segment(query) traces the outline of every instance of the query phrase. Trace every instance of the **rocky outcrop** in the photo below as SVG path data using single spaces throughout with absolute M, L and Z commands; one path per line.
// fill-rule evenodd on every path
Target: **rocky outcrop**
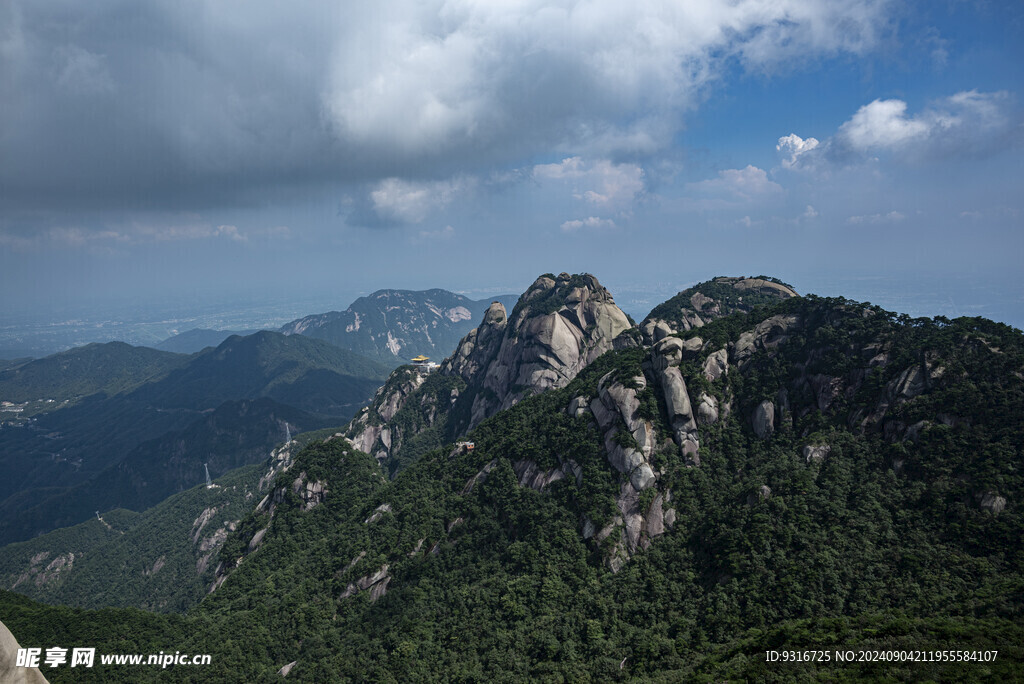
M 423 383 L 424 378 L 422 374 L 408 366 L 403 366 L 393 372 L 387 383 L 378 390 L 370 406 L 361 409 L 349 424 L 344 434 L 345 438 L 353 448 L 371 454 L 381 463 L 388 458 L 392 449 L 400 439 L 387 424 L 405 405 L 407 401 Z
M 766 485 L 761 485 L 757 490 L 748 494 L 746 501 L 748 506 L 755 506 L 758 502 L 767 500 L 771 497 L 772 489 Z
M 20 646 L 15 637 L 4 624 L 0 621 L 0 682 L 7 684 L 46 684 L 47 680 L 42 674 L 38 667 L 19 667 L 17 663 L 17 654 Z
M 487 313 L 492 323 L 462 341 L 451 362 L 446 361 L 441 371 L 455 373 L 480 386 L 473 398 L 467 430 L 500 410 L 507 409 L 526 396 L 565 386 L 590 362 L 615 347 L 617 338 L 632 326 L 625 314 L 616 306 L 610 293 L 590 274 L 571 276 L 564 273 L 556 277 L 540 276 L 523 295 L 508 320 L 502 321 L 500 311 L 493 309 Z
M 717 277 L 710 281 L 698 284 L 681 292 L 653 310 L 640 326 L 644 344 L 651 345 L 671 335 L 701 327 L 713 320 L 737 312 L 749 312 L 756 306 L 799 296 L 794 290 L 786 285 L 762 278 Z
M 763 400 L 755 409 L 751 419 L 753 431 L 759 439 L 764 439 L 770 436 L 775 430 L 775 408 L 774 403 L 768 400 Z
M 28 569 L 20 575 L 9 589 L 15 589 L 23 583 L 31 581 L 36 587 L 40 587 L 57 582 L 72 569 L 77 555 L 73 552 L 59 554 L 47 562 L 51 552 L 43 551 L 31 557 Z
M 697 418 L 698 425 L 710 425 L 715 423 L 719 420 L 718 400 L 714 397 L 703 392 L 698 399 Z
M 500 346 L 507 323 L 507 315 L 505 307 L 499 302 L 493 302 L 487 310 L 480 326 L 472 331 L 460 341 L 454 353 L 441 364 L 441 372 L 451 375 L 458 375 L 469 383 L 480 374 L 495 356 Z
M 769 318 L 757 324 L 754 329 L 741 334 L 735 343 L 730 346 L 730 359 L 732 363 L 744 369 L 752 356 L 759 351 L 773 351 L 778 347 L 786 342 L 793 333 L 801 327 L 801 322 L 799 317 L 795 315 L 784 315 L 780 314 Z
M 1004 510 L 1007 503 L 1007 499 L 993 491 L 988 491 L 981 496 L 979 505 L 982 510 L 987 511 L 993 514 L 997 514 Z
M 610 537 L 617 540 L 605 561 L 613 572 L 618 572 L 632 556 L 650 546 L 652 539 L 663 534 L 675 524 L 675 509 L 666 507 L 671 500 L 671 492 L 667 490 L 657 494 L 645 510 L 641 506 L 641 499 L 638 492 L 630 482 L 624 482 L 617 498 L 618 515 L 600 531 L 595 533 L 593 523 L 584 519 L 583 537 L 592 538 L 599 543 Z
M 668 421 L 673 431 L 673 439 L 679 447 L 685 462 L 690 465 L 700 464 L 697 425 L 686 383 L 678 366 L 685 358 L 689 358 L 700 352 L 702 345 L 700 337 L 685 341 L 672 337 L 663 340 L 654 345 L 648 358 L 648 364 L 665 401 Z
M 385 503 L 378 506 L 375 510 L 364 522 L 364 524 L 371 524 L 376 522 L 386 513 L 390 513 L 392 509 L 391 504 Z
M 355 417 L 344 435 L 354 447 L 374 456 L 382 463 L 397 456 L 403 444 L 423 430 L 442 425 L 448 439 L 464 434 L 483 420 L 531 395 L 565 386 L 589 363 L 612 348 L 637 344 L 627 332 L 635 329 L 604 287 L 592 275 L 563 275 L 539 277 L 524 294 L 509 316 L 502 302 L 493 302 L 487 310 L 480 326 L 461 339 L 454 353 L 438 366 L 439 375 L 459 378 L 466 386 L 465 391 L 452 390 L 450 395 L 433 397 L 422 387 L 424 376 L 406 366 L 395 371 L 370 405 Z M 414 427 L 400 428 L 389 421 L 406 406 L 416 406 L 426 418 Z
M 831 454 L 831 446 L 827 444 L 822 445 L 807 445 L 803 447 L 802 454 L 806 463 L 821 463 Z
M 387 587 L 392 578 L 388 573 L 389 566 L 385 563 L 375 572 L 360 578 L 354 582 L 348 584 L 346 588 L 338 598 L 345 599 L 350 597 L 361 591 L 369 590 L 369 599 L 372 603 L 387 593 Z
M 628 378 L 628 386 L 614 377 L 614 372 L 609 372 L 598 382 L 598 396 L 591 401 L 590 408 L 604 436 L 604 444 L 609 462 L 616 471 L 626 476 L 638 492 L 653 485 L 657 479 L 650 462 L 655 444 L 654 428 L 650 421 L 642 419 L 639 415 L 640 402 L 637 393 L 644 390 L 647 385 L 646 378 L 642 375 Z
M 703 373 L 705 378 L 710 382 L 716 381 L 728 372 L 728 351 L 725 349 L 721 349 L 708 355 L 703 366 Z

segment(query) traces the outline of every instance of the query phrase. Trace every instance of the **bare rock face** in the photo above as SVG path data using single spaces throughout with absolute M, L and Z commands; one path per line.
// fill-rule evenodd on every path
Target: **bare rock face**
M 17 652 L 20 647 L 15 637 L 1 621 L 0 623 L 0 682 L 7 684 L 46 684 L 47 680 L 37 667 L 27 668 L 17 666 Z
M 1005 508 L 1007 501 L 1004 497 L 999 496 L 995 491 L 990 491 L 983 494 L 980 501 L 980 508 L 993 514 L 998 514 Z
M 716 423 L 719 418 L 718 402 L 716 398 L 703 392 L 700 396 L 697 411 L 697 420 L 700 425 L 710 425 Z
M 503 322 L 499 311 L 493 310 L 492 323 L 481 326 L 474 339 L 464 338 L 450 363 L 446 360 L 441 372 L 461 374 L 469 383 L 483 375 L 481 389 L 474 398 L 468 430 L 496 412 L 510 407 L 529 395 L 565 386 L 590 362 L 615 347 L 616 338 L 632 327 L 627 317 L 615 304 L 611 294 L 590 274 L 572 276 L 564 273 L 554 278 L 543 276 L 537 279 L 520 299 L 509 320 Z
M 601 378 L 598 384 L 598 396 L 591 401 L 590 409 L 604 435 L 605 448 L 611 465 L 619 472 L 630 477 L 638 491 L 654 485 L 656 478 L 649 463 L 655 444 L 653 425 L 639 416 L 640 402 L 636 393 L 646 388 L 646 379 L 641 375 L 630 378 L 627 385 L 613 378 L 611 372 Z M 620 420 L 629 436 L 620 435 Z
M 780 314 L 769 318 L 757 324 L 753 330 L 742 333 L 732 346 L 730 360 L 742 369 L 753 355 L 760 351 L 774 351 L 777 347 L 786 342 L 793 333 L 801 327 L 802 323 L 799 317 L 795 315 L 784 315 Z
M 704 377 L 710 382 L 716 381 L 728 372 L 728 351 L 723 348 L 709 355 L 705 361 L 703 368 Z
M 798 296 L 796 292 L 787 286 L 761 278 L 716 277 L 711 281 L 688 288 L 655 309 L 641 325 L 641 330 L 645 344 L 650 345 L 676 332 L 683 332 L 701 327 L 713 320 L 739 311 L 748 312 L 759 304 Z
M 540 468 L 537 463 L 531 460 L 518 460 L 513 465 L 513 469 L 519 482 L 520 486 L 529 487 L 538 491 L 542 491 L 556 481 L 564 479 L 565 473 L 562 468 L 554 468 L 549 471 L 545 471 Z
M 763 439 L 767 438 L 774 432 L 775 426 L 775 408 L 773 402 L 764 399 L 756 408 L 752 417 L 752 426 L 754 431 L 758 438 Z
M 762 485 L 754 492 L 750 493 L 747 497 L 747 503 L 750 507 L 756 505 L 758 502 L 767 500 L 771 497 L 772 489 L 766 485 Z
M 649 363 L 656 383 L 660 388 L 665 401 L 670 425 L 673 431 L 673 439 L 679 447 L 685 462 L 689 465 L 700 465 L 698 429 L 686 383 L 678 365 L 686 357 L 697 353 L 703 344 L 697 337 L 686 341 L 669 338 L 652 347 Z
M 807 463 L 819 463 L 825 460 L 831 452 L 831 446 L 826 444 L 824 445 L 807 445 L 803 447 L 802 454 Z
M 493 357 L 500 345 L 503 334 L 507 324 L 507 314 L 504 306 L 499 302 L 493 302 L 485 314 L 482 324 L 461 340 L 455 352 L 441 364 L 441 372 L 451 375 L 458 375 L 469 383 Z
M 408 399 L 423 382 L 423 375 L 406 367 L 402 367 L 393 372 L 387 383 L 378 390 L 371 405 L 363 409 L 353 418 L 345 432 L 345 437 L 352 447 L 374 456 L 378 461 L 383 462 L 389 455 L 396 442 L 396 436 L 385 426 L 405 404 Z
M 360 578 L 355 581 L 348 584 L 346 588 L 338 598 L 345 599 L 350 597 L 361 591 L 369 590 L 369 597 L 371 602 L 375 601 L 386 594 L 388 584 L 392 579 L 388 571 L 389 566 L 386 563 L 375 572 Z

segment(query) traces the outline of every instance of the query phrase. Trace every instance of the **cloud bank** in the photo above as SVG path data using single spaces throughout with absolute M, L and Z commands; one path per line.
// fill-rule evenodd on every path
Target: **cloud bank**
M 174 210 L 264 202 L 299 189 L 345 185 L 363 188 L 366 203 L 381 220 L 417 222 L 443 188 L 416 186 L 573 156 L 608 160 L 608 169 L 655 154 L 671 143 L 685 116 L 730 65 L 766 72 L 792 60 L 871 49 L 889 29 L 887 0 L 710 0 L 629 4 L 605 0 L 588 2 L 392 0 L 368 3 L 190 0 L 125 3 L 114 1 L 9 0 L 0 7 L 0 166 L 0 200 L 11 210 Z M 613 179 L 586 189 L 593 204 L 615 204 L 620 188 Z M 897 120 L 903 113 L 892 109 L 870 114 Z M 851 141 L 874 140 L 850 129 Z M 982 104 L 964 101 L 961 110 Z

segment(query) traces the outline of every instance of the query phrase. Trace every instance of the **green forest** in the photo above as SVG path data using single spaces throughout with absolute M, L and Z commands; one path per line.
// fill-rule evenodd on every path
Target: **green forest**
M 1014 681 L 1024 665 L 1024 556 L 1020 502 L 1024 490 L 1024 338 L 1018 330 L 982 319 L 913 319 L 847 300 L 803 296 L 741 312 L 680 335 L 705 344 L 679 367 L 693 397 L 705 392 L 732 409 L 726 418 L 700 426 L 700 465 L 688 466 L 671 439 L 664 399 L 652 383 L 648 349 L 636 347 L 606 353 L 561 389 L 531 397 L 485 421 L 469 434 L 473 450 L 447 445 L 410 451 L 392 475 L 341 439 L 310 442 L 270 488 L 275 507 L 251 511 L 221 548 L 224 584 L 182 615 L 115 609 L 90 611 L 37 604 L 10 592 L 0 593 L 0 617 L 24 645 L 96 645 L 98 652 L 212 653 L 212 665 L 167 669 L 97 667 L 86 673 L 57 668 L 44 673 L 53 681 L 279 681 L 279 669 L 295 661 L 289 681 L 820 681 L 871 680 Z M 592 420 L 566 411 L 575 396 L 596 397 L 601 379 L 646 377 L 639 408 L 662 437 L 654 456 L 659 484 L 640 493 L 644 510 L 660 495 L 676 512 L 670 528 L 613 573 L 608 561 L 615 534 L 600 542 L 581 534 L 586 522 L 614 525 L 621 476 L 609 466 L 602 437 Z M 913 650 L 997 650 L 994 663 L 770 663 L 764 652 L 773 649 Z M 773 317 L 797 317 L 781 343 L 763 345 L 713 382 L 700 372 L 708 356 Z M 521 484 L 516 470 L 529 461 L 545 472 L 571 462 L 582 474 L 558 479 L 538 490 Z M 752 428 L 751 415 L 767 399 L 779 407 L 773 433 L 760 439 Z M 324 485 L 323 499 L 310 498 L 308 482 Z M 808 447 L 829 447 L 821 458 L 808 457 Z

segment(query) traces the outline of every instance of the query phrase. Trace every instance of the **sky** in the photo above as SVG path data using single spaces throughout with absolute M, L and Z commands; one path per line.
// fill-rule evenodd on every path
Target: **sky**
M 522 292 L 541 272 L 590 272 L 639 307 L 713 275 L 776 275 L 803 292 L 840 294 L 926 313 L 934 300 L 1024 326 L 1020 265 L 1024 258 L 1024 109 L 1024 4 L 1015 1 L 737 0 L 543 2 L 539 0 L 379 0 L 375 3 L 248 0 L 0 0 L 0 315 L 171 300 L 199 305 L 243 296 L 336 299 L 338 308 L 377 288 L 445 288 L 482 297 L 491 292 Z M 991 296 L 1008 298 L 1006 305 L 983 307 Z

